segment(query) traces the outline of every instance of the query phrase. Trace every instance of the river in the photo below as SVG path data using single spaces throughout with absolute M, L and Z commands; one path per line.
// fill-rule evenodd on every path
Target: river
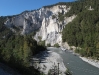
M 99 68 L 95 67 L 91 65 L 86 62 L 84 62 L 81 58 L 80 60 L 79 56 L 75 56 L 72 52 L 66 51 L 66 52 L 61 50 L 60 48 L 48 48 L 48 50 L 50 50 L 59 54 L 60 54 L 60 55 L 63 59 L 63 61 L 65 65 L 70 71 L 72 74 L 73 75 L 99 75 Z

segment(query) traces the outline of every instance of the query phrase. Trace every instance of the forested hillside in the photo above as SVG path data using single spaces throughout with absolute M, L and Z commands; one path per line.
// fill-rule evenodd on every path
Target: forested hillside
M 78 16 L 73 20 L 73 21 L 68 24 L 67 24 L 62 33 L 63 42 L 68 42 L 69 45 L 72 46 L 80 47 L 82 49 L 76 49 L 76 52 L 80 53 L 83 56 L 91 57 L 99 60 L 99 0 L 80 0 L 78 1 L 73 3 L 71 9 L 66 15 L 67 16 L 73 15 L 73 14 Z
M 34 75 L 39 75 L 39 72 L 32 67 L 30 67 L 30 61 L 29 61 L 31 57 L 32 56 L 40 52 L 41 51 L 45 50 L 45 47 L 39 45 L 38 46 L 36 41 L 32 39 L 31 35 L 23 35 L 25 36 L 19 35 L 17 33 L 17 35 L 14 33 L 9 29 L 4 26 L 4 23 L 6 19 L 6 17 L 0 17 L 0 62 L 3 62 L 10 65 L 12 67 L 13 67 L 21 72 L 22 74 L 26 75 L 30 74 L 29 75 L 33 74 Z

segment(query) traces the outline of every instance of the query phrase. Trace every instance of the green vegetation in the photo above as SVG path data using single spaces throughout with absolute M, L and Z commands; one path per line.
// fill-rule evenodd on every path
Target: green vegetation
M 24 75 L 40 75 L 40 73 L 32 67 L 30 67 L 30 58 L 34 55 L 40 52 L 41 51 L 45 50 L 46 48 L 41 45 L 38 45 L 36 41 L 32 39 L 32 36 L 30 35 L 25 35 L 23 36 L 14 34 L 13 32 L 4 26 L 4 22 L 6 18 L 4 17 L 0 17 L 0 62 L 6 63 L 7 64 L 16 69 Z
M 56 48 L 60 47 L 58 43 L 57 43 L 53 45 L 55 46 L 53 47 L 58 47 Z
M 81 0 L 83 1 L 79 0 L 81 1 L 74 2 L 73 7 L 71 9 L 66 15 L 68 14 L 68 16 L 75 14 L 78 16 L 73 20 L 73 21 L 68 24 L 67 24 L 62 33 L 63 42 L 69 42 L 67 43 L 71 46 L 73 45 L 77 47 L 79 47 L 82 49 L 76 49 L 76 52 L 80 53 L 82 56 L 91 57 L 97 59 L 99 59 L 99 8 L 98 10 L 99 6 L 98 5 L 99 1 L 97 0 Z M 95 10 L 88 10 L 89 6 L 90 6 Z
M 70 71 L 69 70 L 68 68 L 65 73 L 67 75 L 72 75 Z
M 44 8 L 50 8 L 57 5 L 65 5 L 70 6 L 68 5 L 72 4 L 72 2 L 61 2 L 51 5 L 44 6 Z
M 64 19 L 64 14 L 62 13 L 58 13 L 59 15 L 58 14 L 59 21 L 63 21 Z
M 40 36 L 38 36 L 38 38 L 41 42 L 42 37 Z
M 41 46 L 45 47 L 45 40 L 44 41 L 40 41 L 37 43 Z
M 90 5 L 93 9 L 94 8 L 95 11 L 99 11 L 99 4 L 98 6 L 99 1 L 97 0 L 76 0 L 76 1 L 68 4 L 68 6 L 71 6 L 71 8 L 69 12 L 67 12 L 66 16 L 68 16 L 68 17 L 73 15 L 77 15 L 82 12 L 89 9 Z
M 51 47 L 51 44 L 49 43 L 48 42 L 47 47 Z
M 57 17 L 54 15 L 52 15 L 52 19 L 55 19 Z
M 38 36 L 39 42 L 37 43 L 41 46 L 45 47 L 45 40 L 42 41 L 42 37 L 40 36 Z

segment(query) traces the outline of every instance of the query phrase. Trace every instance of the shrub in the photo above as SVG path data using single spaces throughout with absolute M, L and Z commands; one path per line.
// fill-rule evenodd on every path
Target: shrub
M 48 42 L 47 47 L 51 47 L 51 44 L 49 43 Z
M 53 47 L 58 47 L 56 48 L 60 47 L 58 43 L 57 43 L 53 45 L 55 46 Z

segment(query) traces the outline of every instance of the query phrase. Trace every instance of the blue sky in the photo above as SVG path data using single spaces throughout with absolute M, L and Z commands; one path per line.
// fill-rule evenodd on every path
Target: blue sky
M 70 2 L 75 0 L 0 0 L 0 16 L 14 15 L 19 14 L 24 11 L 27 10 L 32 10 L 40 8 L 43 6 L 48 5 L 54 4 L 60 2 Z

